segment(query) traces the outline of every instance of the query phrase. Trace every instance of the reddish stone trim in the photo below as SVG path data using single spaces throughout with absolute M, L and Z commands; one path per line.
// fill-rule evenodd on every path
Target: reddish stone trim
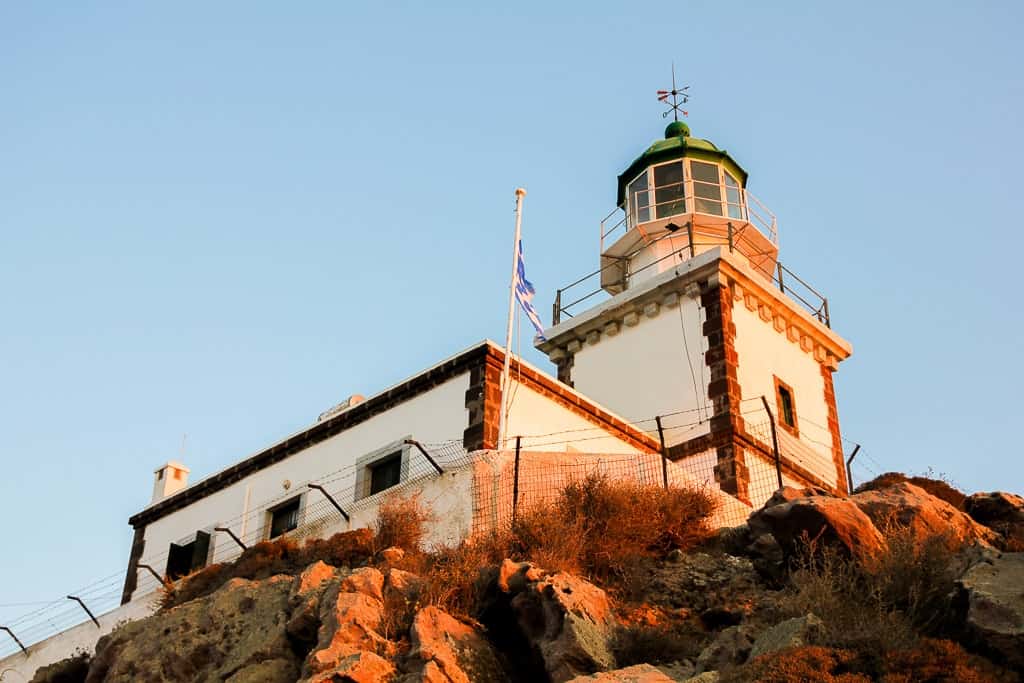
M 661 449 L 659 441 L 653 437 L 612 415 L 578 394 L 569 387 L 545 374 L 536 371 L 524 365 L 520 367 L 519 360 L 512 358 L 510 374 L 528 387 L 592 423 L 606 429 L 610 433 L 637 448 L 647 452 L 657 452 Z M 494 395 L 496 406 L 500 404 L 500 374 L 504 361 L 504 353 L 499 349 L 490 346 L 486 361 L 489 368 L 498 371 L 495 376 L 491 370 L 487 375 L 487 396 Z M 496 407 L 493 413 L 488 412 L 485 418 L 484 432 L 493 433 L 496 439 L 500 407 Z
M 748 473 L 743 458 L 743 451 L 732 436 L 744 430 L 744 422 L 740 412 L 742 395 L 737 373 L 739 360 L 735 347 L 736 328 L 732 316 L 733 298 L 731 290 L 723 285 L 705 287 L 701 295 L 701 304 L 705 310 L 705 320 L 703 332 L 708 344 L 705 361 L 710 373 L 708 396 L 713 405 L 714 412 L 710 422 L 711 435 L 726 435 L 725 440 L 719 439 L 715 446 L 718 463 L 715 468 L 716 479 L 723 490 L 744 501 L 749 501 L 747 489 Z
M 466 405 L 469 415 L 469 424 L 464 433 L 463 442 L 465 448 L 469 451 L 495 448 L 497 444 L 497 435 L 500 410 L 500 393 L 497 389 L 500 385 L 501 368 L 497 368 L 483 356 L 471 370 L 470 379 L 470 386 L 466 394 Z
M 832 372 L 823 363 L 820 367 L 824 383 L 824 396 L 828 411 L 828 426 L 832 442 L 832 453 L 837 473 L 837 488 L 839 492 L 849 494 L 849 483 L 845 466 L 845 462 L 839 423 L 836 399 L 833 381 Z

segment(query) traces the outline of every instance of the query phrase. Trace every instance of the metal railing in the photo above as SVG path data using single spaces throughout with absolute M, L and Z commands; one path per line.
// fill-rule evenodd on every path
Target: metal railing
M 634 192 L 630 201 L 624 202 L 611 211 L 600 223 L 599 251 L 603 254 L 606 241 L 614 242 L 634 227 L 649 222 L 689 213 L 732 219 L 738 222 L 749 222 L 774 244 L 778 245 L 777 217 L 755 196 L 747 190 L 740 188 L 740 203 L 729 201 L 727 195 L 718 199 L 696 195 L 695 189 L 699 187 L 722 187 L 712 183 L 690 180 L 652 187 Z M 659 193 L 669 197 L 658 202 Z M 709 210 L 717 204 L 718 210 Z M 655 201 L 651 202 L 652 192 Z
M 827 327 L 831 327 L 828 299 L 779 261 L 775 261 L 775 267 L 770 270 L 758 265 L 753 258 L 768 253 L 757 251 L 746 232 L 749 228 L 749 222 L 737 230 L 731 222 L 727 223 L 725 244 L 719 238 L 712 241 L 702 241 L 698 238 L 705 236 L 691 220 L 685 224 L 686 244 L 635 270 L 628 270 L 632 256 L 664 239 L 678 238 L 683 235 L 682 229 L 669 232 L 648 242 L 642 240 L 638 247 L 620 258 L 610 261 L 600 268 L 557 290 L 552 307 L 552 325 L 560 324 L 563 316 L 573 317 L 578 306 L 604 293 L 611 296 L 601 284 L 601 275 L 612 268 L 622 269 L 620 285 L 624 290 L 632 278 L 672 258 L 691 258 L 696 255 L 698 246 L 727 246 L 732 253 L 742 246 L 742 252 L 747 255 L 750 266 L 759 272 L 781 292 L 797 302 L 815 318 Z M 581 291 L 582 286 L 589 288 Z

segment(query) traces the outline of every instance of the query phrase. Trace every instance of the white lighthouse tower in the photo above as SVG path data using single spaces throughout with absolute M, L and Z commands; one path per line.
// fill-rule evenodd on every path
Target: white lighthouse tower
M 689 458 L 714 459 L 717 484 L 746 502 L 757 504 L 747 483 L 774 468 L 775 442 L 782 461 L 781 476 L 787 483 L 815 485 L 846 493 L 847 487 L 832 374 L 851 352 L 851 345 L 832 330 L 828 301 L 780 263 L 775 217 L 746 190 L 748 175 L 732 156 L 709 141 L 691 136 L 687 124 L 677 120 L 618 177 L 616 208 L 600 225 L 600 269 L 558 291 L 553 309 L 553 325 L 537 345 L 557 365 L 559 379 L 629 419 L 642 420 L 659 415 L 669 457 L 678 461 Z M 769 436 L 774 421 L 776 438 Z

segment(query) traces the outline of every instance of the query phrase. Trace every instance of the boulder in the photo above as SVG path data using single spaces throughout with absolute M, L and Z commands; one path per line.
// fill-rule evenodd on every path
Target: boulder
M 968 569 L 957 584 L 966 605 L 965 625 L 969 633 L 980 647 L 1017 669 L 1024 668 L 1024 553 L 1006 553 L 979 563 Z
M 395 593 L 399 595 L 407 601 L 414 600 L 418 595 L 423 584 L 423 579 L 413 573 L 398 569 L 390 568 L 385 581 L 385 593 Z
M 501 564 L 498 569 L 497 585 L 499 590 L 505 593 L 518 593 L 526 587 L 528 583 L 540 580 L 545 572 L 529 562 L 515 562 L 506 558 Z
M 321 600 L 320 615 L 320 626 L 317 643 L 307 660 L 307 673 L 317 674 L 339 667 L 344 659 L 363 650 L 372 651 L 386 644 L 386 640 L 375 630 L 380 626 L 384 607 L 382 601 L 359 592 L 345 592 L 339 586 L 328 591 Z
M 718 671 L 708 671 L 687 679 L 684 683 L 718 683 L 720 679 L 720 675 Z
M 563 571 L 528 584 L 510 602 L 520 629 L 533 649 L 538 652 L 552 681 L 558 683 L 570 680 L 575 677 L 609 669 L 614 666 L 614 659 L 608 646 L 615 623 L 605 591 Z
M 360 593 L 377 600 L 383 600 L 384 575 L 377 569 L 372 567 L 363 567 L 352 572 L 341 581 L 341 591 Z
M 371 652 L 359 651 L 342 659 L 334 669 L 319 673 L 308 679 L 308 683 L 380 683 L 392 679 L 396 672 L 394 666 L 387 660 Z
M 697 672 L 703 673 L 743 664 L 748 658 L 754 642 L 752 630 L 748 625 L 738 625 L 724 629 L 716 637 L 699 655 L 697 661 Z
M 295 680 L 298 673 L 296 662 L 290 659 L 273 659 L 249 665 L 238 671 L 225 680 L 225 683 L 283 683 Z
M 986 544 L 999 543 L 999 537 L 995 532 L 975 521 L 967 514 L 909 482 L 899 482 L 881 489 L 864 491 L 848 498 L 868 516 L 877 528 L 885 530 L 891 523 L 908 528 L 918 540 L 935 535 L 948 535 L 951 540 L 959 544 L 975 542 Z
M 611 683 L 674 683 L 673 679 L 657 668 L 649 664 L 640 664 L 632 666 L 591 675 L 578 676 L 572 679 L 569 683 L 584 683 L 588 682 Z
M 379 551 L 377 556 L 380 562 L 387 565 L 394 565 L 401 561 L 405 556 L 405 552 L 403 549 L 396 547 L 390 547 Z
M 851 499 L 815 495 L 808 497 L 800 497 L 767 505 L 750 516 L 748 524 L 750 538 L 756 539 L 770 533 L 785 554 L 793 554 L 802 538 L 814 539 L 838 545 L 854 556 L 871 556 L 884 547 L 884 539 L 869 517 Z
M 492 647 L 476 630 L 458 621 L 448 614 L 435 607 L 431 606 L 421 610 L 415 615 L 410 632 L 411 643 L 410 660 L 419 662 L 421 669 L 403 680 L 410 681 L 429 681 L 433 683 L 486 683 L 504 681 L 505 676 Z
M 289 616 L 289 595 L 294 580 L 289 576 L 275 576 L 261 581 L 232 579 L 212 593 L 144 619 L 128 623 L 100 639 L 86 679 L 89 683 L 124 683 L 149 680 L 227 680 L 243 671 L 252 671 L 254 679 L 272 683 L 297 680 L 298 662 L 285 631 Z
M 757 657 L 787 648 L 818 644 L 826 631 L 823 622 L 811 613 L 806 616 L 788 619 L 766 630 L 757 636 L 750 650 L 749 659 L 752 660 Z
M 315 592 L 320 593 L 326 586 L 327 582 L 331 581 L 338 576 L 338 570 L 322 561 L 318 561 L 306 567 L 296 579 L 291 592 L 291 598 L 297 602 L 309 594 Z
M 977 493 L 967 497 L 964 503 L 964 510 L 976 521 L 1002 534 L 1004 546 L 1015 551 L 1024 551 L 1024 498 L 1013 494 L 1002 492 L 991 492 L 989 493 Z

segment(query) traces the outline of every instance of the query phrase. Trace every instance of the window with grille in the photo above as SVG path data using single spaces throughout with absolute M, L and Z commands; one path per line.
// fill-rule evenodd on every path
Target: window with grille
M 290 501 L 270 511 L 269 539 L 273 539 L 298 527 L 299 516 L 300 498 L 296 497 Z

